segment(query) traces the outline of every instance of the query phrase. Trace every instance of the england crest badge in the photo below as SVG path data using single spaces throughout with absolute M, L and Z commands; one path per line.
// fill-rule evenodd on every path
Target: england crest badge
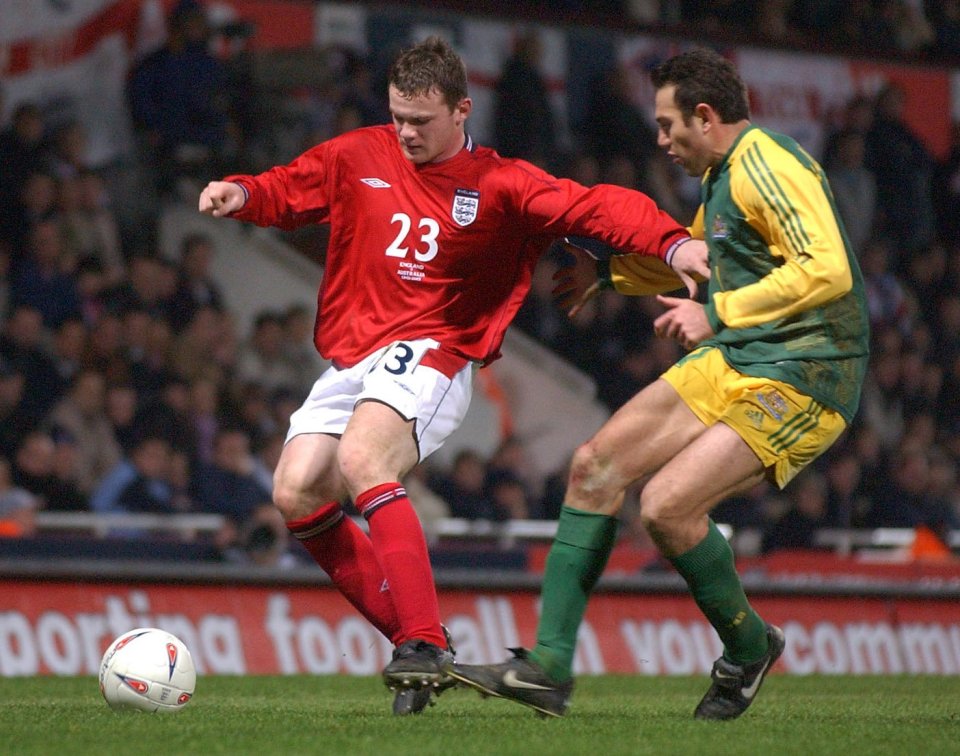
M 452 207 L 451 214 L 456 223 L 462 226 L 468 226 L 476 219 L 479 205 L 479 191 L 467 189 L 456 189 Z

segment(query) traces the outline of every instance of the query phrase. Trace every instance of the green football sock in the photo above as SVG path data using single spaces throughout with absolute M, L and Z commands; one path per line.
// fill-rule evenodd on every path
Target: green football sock
M 670 560 L 687 583 L 696 603 L 719 635 L 723 643 L 725 657 L 737 665 L 757 660 L 766 653 L 768 644 L 765 623 L 749 604 L 736 569 L 732 549 L 714 522 L 710 519 L 707 537 L 693 548 Z
M 546 561 L 543 585 L 541 591 L 542 607 L 537 634 L 537 644 L 531 652 L 532 660 L 541 666 L 549 676 L 561 682 L 571 677 L 578 630 L 586 609 L 589 596 L 605 567 L 616 540 L 618 522 L 615 517 L 580 510 L 564 506 L 559 517 L 557 532 Z

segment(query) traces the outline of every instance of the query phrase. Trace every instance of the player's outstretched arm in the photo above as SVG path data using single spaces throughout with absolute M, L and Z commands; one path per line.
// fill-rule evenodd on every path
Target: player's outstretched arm
M 242 208 L 246 200 L 246 195 L 243 189 L 237 183 L 221 181 L 214 181 L 209 183 L 200 194 L 198 207 L 199 212 L 214 217 L 225 217 Z

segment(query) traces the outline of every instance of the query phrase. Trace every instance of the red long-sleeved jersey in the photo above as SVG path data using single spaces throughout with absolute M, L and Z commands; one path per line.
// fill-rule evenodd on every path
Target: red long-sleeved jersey
M 469 360 L 487 363 L 497 358 L 504 333 L 527 294 L 536 261 L 554 239 L 567 235 L 592 236 L 623 252 L 663 257 L 670 245 L 689 234 L 644 194 L 608 184 L 587 188 L 568 180 L 558 179 L 521 160 L 504 159 L 491 149 L 475 146 L 468 136 L 464 149 L 444 162 L 415 165 L 403 156 L 392 125 L 358 129 L 318 145 L 285 166 L 275 167 L 257 176 L 231 175 L 224 180 L 240 183 L 249 195 L 244 207 L 232 216 L 259 225 L 290 229 L 312 223 L 330 223 L 330 237 L 324 276 L 319 290 L 315 342 L 320 354 L 341 366 L 351 366 L 376 349 L 397 340 L 435 338 L 451 359 L 443 371 L 449 374 Z

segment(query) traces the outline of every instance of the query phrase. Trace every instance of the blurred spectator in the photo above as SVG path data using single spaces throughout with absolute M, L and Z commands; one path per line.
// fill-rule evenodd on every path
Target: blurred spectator
M 945 56 L 955 58 L 960 56 L 960 0 L 927 0 L 924 4 L 926 12 L 934 27 L 936 36 L 936 50 Z
M 450 506 L 443 498 L 430 488 L 428 481 L 429 475 L 427 465 L 421 464 L 414 467 L 402 481 L 410 500 L 427 534 L 429 535 L 431 524 L 437 520 L 450 516 Z
M 43 390 L 49 390 L 51 403 L 62 396 L 68 389 L 83 366 L 87 345 L 87 331 L 82 321 L 78 319 L 68 319 L 63 322 L 55 332 L 47 355 L 51 365 L 53 378 Z M 41 388 L 35 384 L 34 388 Z
M 593 186 L 600 182 L 601 167 L 595 155 L 576 148 L 573 153 L 568 159 L 565 176 L 587 187 Z
M 557 520 L 564 502 L 569 474 L 569 459 L 563 467 L 547 476 L 544 482 L 542 494 L 538 505 L 531 514 L 533 519 Z
M 877 435 L 883 449 L 889 451 L 898 445 L 903 435 L 905 422 L 901 378 L 901 361 L 899 352 L 887 350 L 876 354 L 872 359 L 872 368 L 868 373 L 863 388 L 860 415 L 861 421 L 870 426 Z
M 133 445 L 100 480 L 90 497 L 90 510 L 97 512 L 119 512 L 172 511 L 170 487 L 166 480 L 170 465 L 171 451 L 169 441 L 146 430 L 143 435 L 138 437 Z
M 127 276 L 120 284 L 107 292 L 104 297 L 107 308 L 115 314 L 122 316 L 130 309 L 144 310 L 153 317 L 167 319 L 169 315 L 170 301 L 168 297 L 173 292 L 167 292 L 161 284 L 165 271 L 165 263 L 152 254 L 139 253 L 130 260 Z
M 573 326 L 567 316 L 555 303 L 552 292 L 556 284 L 554 276 L 561 268 L 562 253 L 551 252 L 540 258 L 533 272 L 530 291 L 524 300 L 514 320 L 514 325 L 553 351 L 560 352 L 563 346 L 568 343 L 572 337 Z
M 838 42 L 861 47 L 869 47 L 873 50 L 895 50 L 897 46 L 896 31 L 890 22 L 890 17 L 881 12 L 880 7 L 883 3 L 872 0 L 851 0 L 843 7 L 843 13 L 838 25 L 842 31 L 839 36 Z
M 123 454 L 105 410 L 106 381 L 102 374 L 93 369 L 84 369 L 76 377 L 67 395 L 54 406 L 47 420 L 50 426 L 67 432 L 80 443 L 80 457 L 78 463 L 78 485 L 82 492 L 90 494 L 100 479 L 118 462 Z
M 873 232 L 876 201 L 876 184 L 873 174 L 864 166 L 865 138 L 862 132 L 849 129 L 840 132 L 835 139 L 835 155 L 827 174 L 840 216 L 856 254 L 861 255 Z
M 125 361 L 131 365 L 137 364 L 143 361 L 147 352 L 147 345 L 149 340 L 151 327 L 154 319 L 147 310 L 134 305 L 125 309 L 120 314 L 122 333 L 122 349 Z
M 152 398 L 158 395 L 166 384 L 174 378 L 174 371 L 170 361 L 174 337 L 170 325 L 165 319 L 151 318 L 142 345 L 142 351 L 139 355 L 128 354 L 130 379 L 142 397 Z
M 104 295 L 108 289 L 112 288 L 108 281 L 102 265 L 97 259 L 89 257 L 80 260 L 75 271 L 76 284 L 79 301 L 80 316 L 85 326 L 90 327 L 94 326 L 106 310 Z
M 79 477 L 81 454 L 81 440 L 74 438 L 70 433 L 60 429 L 55 429 L 50 433 L 54 443 L 54 452 L 52 472 L 60 487 L 60 494 L 47 502 L 46 509 L 75 510 L 87 510 L 89 504 L 87 494 L 80 489 Z
M 779 509 L 785 510 L 785 506 L 775 494 L 770 482 L 762 481 L 745 491 L 724 500 L 711 512 L 711 517 L 717 522 L 725 523 L 737 529 L 753 529 L 765 531 L 771 526 L 771 517 L 781 513 Z
M 21 103 L 15 108 L 10 125 L 0 133 L 0 209 L 0 237 L 17 244 L 27 226 L 21 201 L 21 192 L 29 176 L 43 168 L 43 147 L 44 125 L 41 110 L 34 103 Z
M 687 176 L 680 167 L 671 160 L 664 151 L 658 150 L 651 155 L 644 168 L 645 189 L 661 208 L 679 222 L 688 225 L 692 222 L 699 203 L 699 181 Z
M 30 233 L 26 256 L 13 278 L 11 288 L 11 302 L 13 306 L 26 305 L 36 308 L 41 314 L 45 325 L 50 328 L 57 328 L 66 319 L 80 316 L 80 301 L 74 276 L 63 267 L 63 248 L 58 224 L 52 219 L 35 224 Z
M 253 466 L 253 472 L 262 490 L 273 492 L 273 475 L 276 469 L 286 438 L 286 428 L 282 430 L 277 430 L 262 440 L 260 444 L 254 449 Z
M 87 356 L 85 361 L 88 366 L 96 369 L 105 375 L 116 378 L 117 374 L 125 375 L 127 371 L 124 363 L 123 342 L 123 323 L 118 315 L 104 311 L 90 327 L 90 334 L 87 340 Z
M 929 450 L 918 443 L 908 440 L 899 447 L 893 459 L 892 485 L 884 489 L 873 501 L 865 525 L 869 527 L 914 527 L 923 524 L 940 533 L 945 525 L 956 528 L 957 522 L 949 502 L 941 499 L 931 489 L 931 474 Z
M 98 262 L 103 272 L 105 285 L 112 286 L 119 284 L 125 275 L 125 262 L 121 245 L 120 230 L 115 216 L 109 206 L 109 200 L 103 178 L 92 170 L 82 169 L 71 179 L 60 181 L 60 223 L 64 233 L 68 238 L 78 260 L 92 259 Z
M 177 511 L 174 506 L 172 489 L 169 482 L 171 451 L 169 443 L 165 438 L 146 436 L 135 445 L 130 453 L 129 461 L 133 478 L 122 487 L 111 509 L 115 511 L 163 514 L 171 514 Z
M 238 354 L 236 368 L 236 377 L 239 381 L 256 383 L 269 391 L 280 389 L 297 390 L 300 386 L 300 374 L 289 358 L 281 316 L 273 312 L 260 312 L 255 319 L 250 336 L 241 346 Z
M 148 395 L 138 408 L 136 421 L 140 435 L 161 435 L 169 440 L 173 449 L 177 452 L 183 452 L 193 459 L 196 447 L 196 443 L 191 416 L 191 399 L 189 383 L 177 376 L 171 376 L 160 388 L 158 392 Z
M 16 450 L 13 462 L 13 481 L 19 486 L 29 491 L 42 500 L 42 508 L 48 510 L 86 510 L 88 501 L 85 493 L 78 488 L 72 478 L 72 471 L 66 471 L 68 476 L 62 477 L 63 469 L 58 467 L 58 454 L 57 443 L 52 435 L 39 429 L 26 434 L 21 440 Z M 73 439 L 67 439 L 65 443 L 74 443 Z
M 647 117 L 633 102 L 629 87 L 629 80 L 625 70 L 618 66 L 605 70 L 592 86 L 582 129 L 585 147 L 592 154 L 596 155 L 602 167 L 615 156 L 626 155 L 639 172 L 656 150 L 656 135 Z
M 557 158 L 556 119 L 551 105 L 548 85 L 539 67 L 543 53 L 539 32 L 529 28 L 515 35 L 513 53 L 505 62 L 494 90 L 494 147 L 502 156 L 525 159 L 549 170 Z
M 192 437 L 193 461 L 205 465 L 214 463 L 216 442 L 221 425 L 220 416 L 220 392 L 217 383 L 212 380 L 202 377 L 195 380 L 190 384 L 188 409 L 189 427 Z
M 364 126 L 363 115 L 359 106 L 355 100 L 346 100 L 339 103 L 335 110 L 331 126 L 332 136 L 337 136 Z
M 46 221 L 57 220 L 58 204 L 58 182 L 50 173 L 40 170 L 28 175 L 20 189 L 18 200 L 18 205 L 21 211 L 19 224 L 12 240 L 17 271 L 28 251 L 29 239 L 32 228 L 37 224 Z
M 0 334 L 0 354 L 7 359 L 12 367 L 24 376 L 25 390 L 22 400 L 24 410 L 32 415 L 43 416 L 61 395 L 60 384 L 56 368 L 45 347 L 48 333 L 43 324 L 41 312 L 31 305 L 17 305 L 12 310 Z
M 895 262 L 894 270 L 902 271 L 909 253 L 925 248 L 935 240 L 935 223 L 932 192 L 932 177 L 936 165 L 934 159 L 922 142 L 905 123 L 903 115 L 906 104 L 906 93 L 897 84 L 887 84 L 877 96 L 875 117 L 866 138 L 866 165 L 876 178 L 878 208 L 881 214 L 882 229 L 890 238 L 895 248 L 903 257 Z
M 861 268 L 863 275 L 871 329 L 877 331 L 887 327 L 895 329 L 902 335 L 908 335 L 911 329 L 910 307 L 907 293 L 901 281 L 891 269 L 892 251 L 888 242 L 876 237 L 868 243 L 861 253 Z
M 8 358 L 0 356 L 0 456 L 7 459 L 12 458 L 21 440 L 39 425 L 41 417 L 38 413 L 31 411 L 24 400 L 26 382 L 23 374 L 17 370 Z
M 960 120 L 953 123 L 950 149 L 947 155 L 937 166 L 933 180 L 934 196 L 940 239 L 956 246 L 960 241 Z
M 30 537 L 36 534 L 36 526 L 35 515 L 41 503 L 35 495 L 25 489 L 15 485 L 12 479 L 10 463 L 6 458 L 0 457 L 0 537 Z
M 935 336 L 935 352 L 944 365 L 948 364 L 956 355 L 960 354 L 960 293 L 949 292 L 939 297 L 932 319 L 937 325 Z
M 935 428 L 936 420 L 931 413 L 940 406 L 939 397 L 943 383 L 943 370 L 938 364 L 926 361 L 923 351 L 911 345 L 904 350 L 900 358 L 900 371 L 903 394 L 903 405 L 907 414 L 915 418 L 920 415 L 929 416 Z M 908 426 L 904 433 L 910 434 L 911 430 Z M 932 434 L 929 442 L 933 441 Z
M 180 333 L 186 327 L 200 307 L 209 306 L 221 312 L 224 308 L 223 297 L 219 286 L 214 280 L 211 273 L 211 266 L 215 251 L 212 239 L 207 234 L 194 233 L 186 235 L 181 243 L 179 274 L 179 280 L 169 308 L 171 324 L 175 332 Z
M 622 153 L 616 153 L 609 156 L 601 168 L 601 182 L 636 190 L 641 189 L 640 172 L 640 167 L 635 164 L 630 156 Z M 652 154 L 647 162 L 649 163 L 652 158 Z
M 941 300 L 948 292 L 957 288 L 950 285 L 949 279 L 947 250 L 940 244 L 934 244 L 926 249 L 912 255 L 903 278 L 904 284 L 915 297 L 918 314 L 924 322 L 915 324 L 915 328 L 923 326 L 929 329 L 929 324 L 937 323 L 937 310 Z M 943 329 L 938 328 L 937 338 L 943 335 Z
M 448 475 L 434 471 L 429 478 L 429 485 L 450 507 L 450 516 L 469 520 L 486 519 L 493 519 L 493 512 L 489 502 L 484 497 L 484 485 L 487 472 L 485 461 L 481 455 L 470 449 L 464 449 L 456 454 Z
M 930 48 L 936 39 L 936 31 L 924 13 L 923 0 L 880 0 L 879 5 L 882 14 L 888 21 L 889 26 L 894 30 L 894 42 L 897 49 L 904 52 L 919 52 Z
M 13 262 L 13 249 L 11 243 L 4 239 L 0 239 L 0 316 L 7 314 L 10 308 L 11 278 Z
M 225 374 L 225 366 L 218 357 L 218 353 L 222 348 L 228 338 L 228 324 L 223 314 L 210 305 L 205 305 L 197 309 L 187 328 L 174 339 L 171 352 L 171 367 L 177 374 L 190 381 L 200 377 L 206 377 L 219 383 L 223 381 Z
M 537 477 L 533 469 L 526 444 L 518 436 L 511 436 L 504 439 L 493 453 L 487 463 L 487 471 L 484 487 L 485 497 L 497 507 L 498 503 L 493 501 L 492 496 L 494 485 L 498 482 L 505 479 L 512 483 L 517 481 L 524 489 L 525 508 L 529 511 L 529 502 L 539 496 L 542 483 Z M 502 505 L 516 500 L 514 492 L 505 493 Z
M 280 316 L 283 330 L 285 359 L 295 370 L 297 378 L 292 390 L 297 397 L 305 397 L 321 374 L 329 367 L 330 363 L 319 354 L 314 343 L 314 316 L 304 305 L 293 304 Z
M 865 138 L 873 123 L 875 112 L 875 104 L 874 99 L 860 92 L 845 103 L 834 123 L 829 122 L 822 152 L 821 165 L 828 172 L 837 166 L 838 142 L 850 132 L 859 133 Z M 866 144 L 864 141 L 864 153 L 863 160 L 866 161 Z
M 260 567 L 287 568 L 296 565 L 296 559 L 289 550 L 290 536 L 279 510 L 271 504 L 262 504 L 255 509 L 237 533 L 236 540 L 226 549 L 226 558 L 230 561 L 253 564 Z
M 531 515 L 530 495 L 524 482 L 513 472 L 507 469 L 495 469 L 487 473 L 484 489 L 485 497 L 489 502 L 492 509 L 492 520 L 500 522 L 511 520 L 529 519 Z
M 766 0 L 758 3 L 755 25 L 756 32 L 764 42 L 773 43 L 788 41 L 796 43 L 805 35 L 793 24 L 790 12 L 795 0 Z
M 160 194 L 167 194 L 175 188 L 176 179 L 182 176 L 208 176 L 221 174 L 218 166 L 227 143 L 229 110 L 226 69 L 208 50 L 209 30 L 203 6 L 196 0 L 179 0 L 168 17 L 168 43 L 135 66 L 130 79 L 130 102 L 135 124 L 142 138 Z
M 105 414 L 110 423 L 115 437 L 123 453 L 128 455 L 136 443 L 140 434 L 140 430 L 137 424 L 137 411 L 139 403 L 139 398 L 135 385 L 125 382 L 120 382 L 107 385 L 105 400 Z
M 271 492 L 262 487 L 254 472 L 254 460 L 251 453 L 249 437 L 244 430 L 226 427 L 217 432 L 212 463 L 198 465 L 194 471 L 191 489 L 192 498 L 198 511 L 224 515 L 239 529 L 260 505 L 271 501 Z
M 849 443 L 845 443 L 827 458 L 824 472 L 828 486 L 827 503 L 827 520 L 830 527 L 849 528 L 858 526 L 869 506 L 861 491 L 862 467 L 855 451 Z
M 681 9 L 684 23 L 691 25 L 699 32 L 710 34 L 730 30 L 741 32 L 754 28 L 758 12 L 758 3 L 754 0 L 713 0 L 709 3 L 698 0 L 681 0 Z
M 53 175 L 59 179 L 72 179 L 78 176 L 81 172 L 89 167 L 87 154 L 88 150 L 88 134 L 83 124 L 76 120 L 69 120 L 57 126 L 53 133 L 46 162 Z
M 790 505 L 786 512 L 763 534 L 762 551 L 766 553 L 782 549 L 803 549 L 815 547 L 815 532 L 828 524 L 828 485 L 822 474 L 812 468 L 808 468 L 797 476 L 786 491 Z

